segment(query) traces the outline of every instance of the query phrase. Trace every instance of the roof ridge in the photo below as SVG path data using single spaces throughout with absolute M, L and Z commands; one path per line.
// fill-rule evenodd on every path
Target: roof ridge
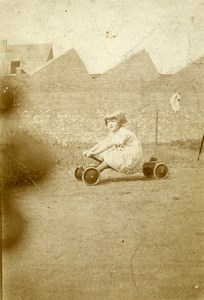
M 90 75 L 83 61 L 78 53 L 75 48 L 70 48 L 70 49 L 66 51 L 61 54 L 60 54 L 52 59 L 48 61 L 40 67 L 28 75 L 34 75 L 34 74 L 53 62 L 54 61 L 58 59 L 64 55 L 70 52 L 75 52 L 76 54 L 79 58 L 81 62 L 84 66 L 85 71 L 86 69 L 87 74 L 89 74 Z

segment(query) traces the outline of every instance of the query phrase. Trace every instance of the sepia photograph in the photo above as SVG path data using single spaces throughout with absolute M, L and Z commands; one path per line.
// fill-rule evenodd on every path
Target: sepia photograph
M 0 0 L 0 200 L 1 272 L 0 299 L 7 300 L 198 300 L 204 299 L 204 250 L 204 87 L 204 0 L 43 0 Z

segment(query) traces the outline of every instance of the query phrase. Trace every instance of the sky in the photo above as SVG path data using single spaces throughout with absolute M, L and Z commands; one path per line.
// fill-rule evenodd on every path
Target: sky
M 204 56 L 204 0 L 42 0 L 0 0 L 0 39 L 8 39 L 8 44 L 47 43 L 52 43 L 55 57 L 60 55 L 72 48 L 76 50 L 86 67 L 89 73 L 104 73 L 129 57 L 144 49 L 146 50 L 159 73 L 164 74 L 174 73 L 183 68 L 188 64 Z

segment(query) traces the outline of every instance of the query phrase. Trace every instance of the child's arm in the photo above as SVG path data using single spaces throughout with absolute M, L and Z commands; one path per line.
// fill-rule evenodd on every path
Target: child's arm
M 85 156 L 89 156 L 94 154 L 89 154 L 92 153 L 97 150 L 100 146 L 102 142 L 102 141 L 98 143 L 90 149 L 83 152 L 84 157 Z
M 84 155 L 89 157 L 90 156 L 99 154 L 104 151 L 109 149 L 110 148 L 114 146 L 114 143 L 109 139 L 107 138 L 102 141 L 98 143 L 90 149 L 89 150 L 84 152 Z

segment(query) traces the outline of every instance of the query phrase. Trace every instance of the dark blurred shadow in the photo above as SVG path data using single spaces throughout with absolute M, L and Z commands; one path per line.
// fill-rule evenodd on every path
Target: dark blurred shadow
M 4 189 L 3 195 L 1 199 L 2 203 L 1 202 L 2 218 L 2 245 L 3 249 L 8 249 L 12 248 L 18 244 L 23 238 L 25 229 L 25 224 L 24 219 L 22 214 L 17 207 L 15 202 L 9 191 Z
M 3 114 L 7 115 L 8 113 L 12 112 L 15 107 L 17 106 L 16 100 L 16 96 L 17 88 L 5 83 L 3 84 L 1 84 L 0 91 L 0 113 Z
M 2 221 L 2 243 L 3 249 L 8 249 L 17 245 L 24 237 L 26 222 L 16 201 L 14 196 L 15 188 L 22 186 L 27 187 L 34 185 L 39 190 L 37 183 L 40 181 L 45 180 L 49 174 L 53 166 L 53 157 L 38 140 L 32 137 L 25 132 L 16 131 L 14 133 L 10 132 L 9 134 L 4 133 L 5 137 L 0 144 L 0 149 L 1 163 L 0 165 L 1 173 L 0 177 L 1 181 L 0 185 L 2 191 L 1 195 Z

